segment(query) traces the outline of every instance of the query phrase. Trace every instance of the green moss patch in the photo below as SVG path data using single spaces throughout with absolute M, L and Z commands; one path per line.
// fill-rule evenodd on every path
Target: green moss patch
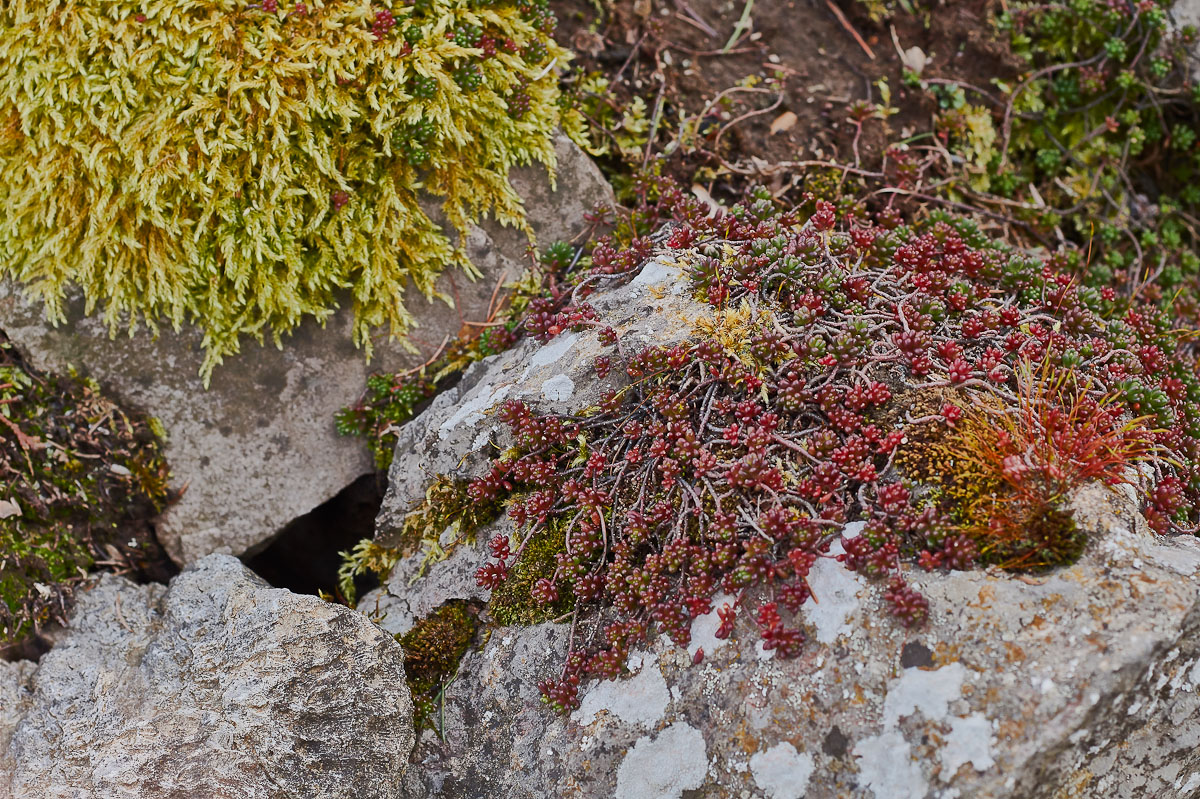
M 460 661 L 469 648 L 479 624 L 477 609 L 462 601 L 451 601 L 433 611 L 418 621 L 409 632 L 397 637 L 405 652 L 405 668 L 418 725 L 432 723 L 436 717 L 442 692 L 453 681 Z
M 548 604 L 539 603 L 533 596 L 533 587 L 540 579 L 553 579 L 556 571 L 558 554 L 566 552 L 565 536 L 557 524 L 551 524 L 537 531 L 512 566 L 505 581 L 492 593 L 489 609 L 490 617 L 499 625 L 527 625 L 539 623 L 560 617 L 570 612 L 574 606 L 575 598 L 571 592 L 563 591 L 557 600 Z

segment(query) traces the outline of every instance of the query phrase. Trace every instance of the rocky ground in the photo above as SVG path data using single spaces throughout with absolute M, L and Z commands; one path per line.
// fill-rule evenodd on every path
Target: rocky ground
M 552 658 L 567 651 L 567 624 L 495 628 L 480 649 L 465 656 L 439 710 L 438 728 L 423 731 L 406 782 L 407 796 L 481 797 L 495 790 L 521 796 L 681 797 L 686 796 L 861 797 L 908 799 L 929 796 L 1191 796 L 1200 784 L 1196 746 L 1200 737 L 1200 546 L 1191 536 L 1160 541 L 1145 527 L 1130 493 L 1092 487 L 1074 498 L 1076 513 L 1091 540 L 1087 554 L 1071 567 L 1032 579 L 984 571 L 914 576 L 931 599 L 930 625 L 914 632 L 880 619 L 881 592 L 829 559 L 808 577 L 816 602 L 803 609 L 804 630 L 816 644 L 794 661 L 775 657 L 747 630 L 732 639 L 716 638 L 717 611 L 694 619 L 688 647 L 676 647 L 664 635 L 630 656 L 630 677 L 586 685 L 580 707 L 563 719 L 546 713 L 535 687 Z M 503 434 L 488 410 L 509 399 L 526 399 L 548 409 L 594 405 L 609 385 L 596 377 L 591 364 L 603 349 L 593 333 L 563 335 L 544 346 L 532 342 L 471 369 L 456 391 L 444 395 L 402 431 L 378 528 L 385 539 L 422 495 L 430 474 L 476 477 L 484 471 L 480 442 Z M 362 598 L 359 607 L 388 631 L 402 635 L 437 606 L 454 599 L 486 603 L 490 593 L 476 584 L 475 571 L 496 528 L 507 534 L 512 523 L 503 518 L 445 560 L 422 569 L 423 552 L 400 561 L 386 585 Z M 600 316 L 627 340 L 674 344 L 707 310 L 687 297 L 680 268 L 652 260 L 630 283 L 592 298 Z M 841 536 L 855 537 L 863 525 L 851 522 Z
M 591 797 L 694 799 L 1200 798 L 1200 538 L 1196 537 L 1186 421 L 1196 380 L 1191 294 L 1165 281 L 1168 260 L 1193 247 L 1156 225 L 1173 212 L 1170 199 L 1138 217 L 1129 207 L 1178 182 L 1159 156 L 1119 159 L 1139 184 L 1119 205 L 1139 260 L 1111 270 L 1129 314 L 1084 286 L 1093 240 L 1027 196 L 981 188 L 970 114 L 993 91 L 1008 95 L 1030 72 L 987 3 L 555 0 L 559 42 L 577 52 L 562 89 L 585 127 L 556 140 L 556 183 L 539 170 L 513 172 L 542 251 L 530 251 L 523 234 L 487 221 L 462 242 L 483 277 L 438 284 L 455 305 L 409 303 L 422 322 L 408 349 L 382 342 L 369 364 L 351 343 L 349 312 L 304 325 L 282 347 L 252 346 L 202 384 L 197 330 L 113 339 L 75 302 L 69 322 L 56 328 L 11 280 L 0 285 L 6 478 L 15 486 L 24 460 L 71 431 L 70 479 L 0 500 L 0 518 L 65 517 L 82 544 L 60 563 L 16 539 L 0 552 L 0 591 L 31 576 L 21 638 L 0 660 L 0 798 Z M 672 467 L 717 497 L 755 493 L 753 512 L 731 524 L 769 541 L 761 526 L 768 495 L 801 497 L 818 449 L 786 420 L 770 446 L 784 478 L 767 489 L 706 483 L 695 454 L 675 455 L 662 475 L 664 539 L 622 538 L 617 515 L 646 504 L 628 484 L 604 506 L 561 489 L 554 476 L 512 477 L 513 462 L 593 477 L 615 468 L 590 432 L 615 412 L 672 419 L 740 447 L 757 409 L 712 410 L 713 381 L 701 382 L 692 418 L 652 393 L 621 411 L 627 394 L 651 379 L 636 369 L 640 353 L 681 359 L 649 376 L 682 374 L 695 365 L 680 354 L 720 340 L 752 403 L 778 403 L 791 357 L 814 371 L 796 403 L 818 405 L 837 372 L 890 389 L 898 411 L 865 415 L 836 442 L 875 446 L 866 477 L 807 497 L 814 534 L 770 543 L 777 560 L 757 582 L 731 566 L 709 566 L 698 590 L 669 545 L 691 531 L 718 561 L 721 549 L 688 520 L 715 510 L 680 496 Z M 892 448 L 916 440 L 914 416 L 954 429 L 971 391 L 1026 401 L 1015 365 L 1029 342 L 1064 371 L 1109 381 L 1092 401 L 1154 442 L 1092 452 L 1128 461 L 1072 486 L 1030 526 L 1072 519 L 1070 558 L 1044 553 L 989 558 L 984 539 L 927 538 L 913 518 L 869 504 L 886 482 L 932 482 L 894 463 Z M 878 245 L 850 239 L 852 229 L 973 213 L 981 236 L 1013 245 L 993 256 L 998 286 L 991 294 L 973 287 L 973 267 L 941 249 L 910 295 L 939 290 L 934 305 L 875 318 L 866 296 L 890 280 L 760 287 L 753 258 L 804 258 L 803 242 L 756 249 L 754 224 L 819 231 L 828 263 L 857 252 L 847 280 L 911 239 Z M 802 329 L 795 313 L 814 294 L 827 301 L 817 314 L 885 327 L 860 360 L 801 344 L 766 358 L 772 339 L 756 324 L 768 300 L 795 304 L 770 319 Z M 388 396 L 422 385 L 419 399 L 371 418 L 374 453 L 335 424 L 339 412 L 376 413 L 364 385 L 382 379 Z M 636 550 L 642 589 L 580 588 L 582 551 L 601 565 Z M 913 489 L 915 506 L 955 517 L 954 480 Z M 974 312 L 1035 304 L 1023 318 L 966 335 Z M 1042 109 L 995 103 L 995 135 Z M 596 642 L 643 601 L 637 625 L 608 650 Z M 57 424 L 30 433 L 34 387 Z M 779 620 L 783 580 L 804 585 L 796 605 Z M 512 345 L 485 349 L 480 331 L 511 330 Z M 1136 392 L 1140 376 L 1164 372 L 1159 395 Z M 948 347 L 940 326 L 950 317 L 965 345 Z M 535 287 L 515 282 L 539 261 L 546 272 Z M 556 485 L 561 494 L 536 505 L 536 486 Z M 929 350 L 929 368 L 893 332 Z M 752 287 L 728 308 L 716 293 Z M 581 426 L 556 440 L 551 419 Z M 1166 303 L 1161 321 L 1137 301 Z
M 447 559 L 421 569 L 423 551 L 400 561 L 387 584 L 362 598 L 357 611 L 266 586 L 229 555 L 199 558 L 165 588 L 105 576 L 81 595 L 71 621 L 39 663 L 20 661 L 3 665 L 3 788 L 11 796 L 445 796 L 578 796 L 661 797 L 1192 796 L 1200 783 L 1200 593 L 1200 547 L 1191 536 L 1161 540 L 1145 527 L 1131 492 L 1094 486 L 1074 497 L 1074 510 L 1091 543 L 1075 565 L 1033 578 L 981 570 L 914 576 L 930 599 L 929 624 L 910 631 L 880 616 L 880 590 L 829 559 L 808 577 L 815 598 L 801 615 L 812 644 L 798 659 L 779 659 L 748 631 L 718 639 L 716 611 L 694 619 L 687 648 L 660 637 L 631 655 L 626 678 L 583 685 L 580 706 L 566 717 L 552 715 L 539 700 L 536 682 L 568 644 L 565 624 L 494 628 L 461 661 L 437 708 L 436 723 L 415 732 L 400 637 L 431 611 L 455 599 L 484 604 L 490 595 L 473 578 L 490 532 L 481 530 Z M 480 442 L 499 433 L 490 411 L 503 399 L 526 398 L 554 409 L 590 404 L 606 387 L 590 367 L 599 347 L 593 332 L 527 344 L 479 364 L 402 432 L 378 529 L 385 540 L 434 474 L 469 476 L 484 470 Z M 631 281 L 592 300 L 625 341 L 678 341 L 707 310 L 689 298 L 678 266 L 653 260 Z M 861 534 L 861 524 L 849 524 L 842 540 Z

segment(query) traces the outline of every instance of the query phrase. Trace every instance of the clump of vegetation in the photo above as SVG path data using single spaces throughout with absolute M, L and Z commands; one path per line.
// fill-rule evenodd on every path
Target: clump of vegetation
M 993 395 L 977 396 L 953 413 L 953 426 L 925 425 L 910 427 L 896 460 L 901 472 L 937 489 L 936 505 L 979 546 L 979 559 L 1008 568 L 1038 569 L 1073 562 L 1082 552 L 1087 539 L 1065 507 L 1074 489 L 1096 480 L 1112 486 L 1130 481 L 1130 467 L 1148 459 L 1154 451 L 1150 417 L 1127 418 L 1127 409 L 1111 394 L 1098 396 L 1077 383 L 1073 372 L 1022 361 L 1016 366 L 1017 404 L 1015 408 Z
M 372 538 L 360 540 L 352 550 L 338 552 L 341 562 L 338 572 L 338 590 L 340 596 L 322 594 L 322 598 L 331 601 L 341 601 L 348 605 L 353 606 L 358 596 L 357 578 L 370 575 L 379 580 L 385 580 L 402 556 L 401 551 L 397 548 L 384 546 Z
M 205 331 L 205 376 L 248 335 L 280 337 L 309 315 L 324 321 L 346 292 L 356 308 L 355 339 L 369 351 L 368 330 L 383 325 L 402 335 L 413 322 L 401 299 L 407 289 L 433 296 L 436 276 L 451 263 L 472 270 L 463 253 L 419 205 L 420 192 L 439 197 L 449 226 L 461 234 L 482 213 L 524 227 L 521 202 L 507 180 L 510 167 L 535 161 L 553 165 L 552 134 L 559 122 L 557 73 L 569 56 L 549 38 L 556 24 L 545 0 L 418 0 L 414 3 L 317 0 L 313 2 L 117 3 L 91 0 L 63 6 L 37 2 L 7 3 L 0 12 L 0 142 L 0 247 L 6 254 L 3 269 L 45 301 L 49 317 L 61 320 L 64 294 L 72 284 L 83 288 L 89 311 L 101 304 L 111 326 L 195 322 Z
M 439 712 L 444 691 L 455 678 L 459 663 L 471 644 L 478 626 L 478 609 L 463 601 L 450 601 L 416 622 L 410 631 L 396 638 L 405 651 L 405 668 L 408 686 L 413 700 L 417 727 L 433 724 L 440 718 Z
M 438 389 L 437 379 L 429 379 L 420 371 L 412 373 L 373 374 L 368 377 L 365 391 L 356 404 L 340 410 L 336 416 L 337 431 L 342 435 L 358 435 L 364 438 L 373 456 L 377 469 L 386 470 L 390 465 L 393 457 L 399 425 L 412 418 L 423 402 L 436 394 Z
M 609 159 L 628 166 L 642 163 L 651 132 L 651 120 L 645 99 L 636 95 L 623 105 L 613 95 L 609 80 L 600 72 L 572 75 L 568 93 L 564 97 L 568 108 L 563 118 L 565 130 L 577 144 L 594 157 Z
M 625 374 L 629 384 L 578 415 L 549 415 L 512 401 L 498 412 L 515 441 L 469 489 L 472 499 L 506 503 L 517 534 L 497 534 L 476 580 L 492 591 L 490 616 L 504 624 L 570 620 L 569 653 L 560 672 L 540 685 L 545 701 L 560 713 L 574 707 L 582 680 L 621 674 L 630 650 L 660 633 L 685 646 L 695 616 L 717 611 L 723 637 L 747 622 L 782 657 L 798 655 L 805 641 L 797 613 L 814 598 L 806 576 L 818 559 L 831 557 L 878 583 L 891 614 L 904 626 L 922 623 L 928 604 L 906 579 L 913 565 L 928 570 L 990 565 L 1026 571 L 1071 563 L 1088 543 L 1068 508 L 1072 492 L 1090 482 L 1143 481 L 1143 513 L 1157 533 L 1196 532 L 1200 519 L 1200 391 L 1192 342 L 1200 308 L 1195 241 L 1198 108 L 1184 53 L 1194 33 L 1168 33 L 1161 1 L 1127 5 L 1073 0 L 1051 4 L 1011 3 L 1000 27 L 1030 68 L 1020 79 L 980 86 L 905 72 L 909 86 L 923 85 L 939 103 L 933 128 L 888 148 L 878 168 L 859 159 L 864 122 L 896 113 L 881 81 L 882 104 L 852 104 L 853 166 L 830 161 L 729 164 L 716 145 L 727 127 L 701 116 L 681 127 L 676 148 L 721 163 L 683 179 L 727 191 L 745 176 L 803 168 L 807 194 L 798 208 L 783 213 L 764 191 L 730 211 L 715 213 L 659 182 L 633 177 L 653 169 L 662 100 L 630 106 L 603 96 L 604 74 L 576 76 L 564 104 L 576 140 L 603 157 L 633 208 L 616 216 L 616 236 L 597 242 L 566 290 L 529 309 L 520 327 L 543 342 L 574 326 L 596 324 L 586 298 L 591 286 L 633 272 L 664 244 L 692 267 L 698 296 L 713 305 L 716 322 L 699 325 L 688 344 L 636 350 L 607 330 L 597 372 Z M 960 214 L 974 212 L 998 223 L 1013 249 L 986 236 Z M 877 15 L 927 13 L 920 4 L 869 3 Z M 860 536 L 842 537 L 847 521 L 866 522 Z M 718 591 L 735 599 L 714 608 Z
M 1194 29 L 1173 30 L 1167 25 L 1169 0 L 1111 4 L 1102 0 L 1067 0 L 1055 3 L 1011 3 L 995 23 L 1028 68 L 1018 79 L 979 86 L 945 77 L 923 83 L 939 103 L 934 129 L 938 145 L 916 145 L 892 152 L 894 173 L 904 190 L 935 195 L 989 213 L 1049 246 L 1074 244 L 1070 265 L 1089 286 L 1114 286 L 1120 294 L 1172 304 L 1193 320 L 1200 318 L 1200 258 L 1196 257 L 1200 164 L 1200 95 L 1192 78 L 1189 52 L 1197 37 Z M 923 179 L 925 169 L 938 176 L 933 182 Z M 919 75 L 908 73 L 913 85 L 921 83 Z
M 902 11 L 910 15 L 916 15 L 919 9 L 928 14 L 919 3 L 915 3 L 911 0 L 859 0 L 873 22 L 879 23 L 894 17 Z
M 148 528 L 134 523 L 159 513 L 167 500 L 167 468 L 151 420 L 127 414 L 102 395 L 95 383 L 73 377 L 40 374 L 24 365 L 8 341 L 0 338 L 0 470 L 4 471 L 0 496 L 0 646 L 41 630 L 49 621 L 65 622 L 73 591 L 97 562 L 138 572 L 156 567 L 162 557 Z
M 514 561 L 511 569 L 504 571 L 504 578 L 491 595 L 489 605 L 489 617 L 500 625 L 528 625 L 547 621 L 560 620 L 573 609 L 576 599 L 574 593 L 553 591 L 554 580 L 560 561 L 567 556 L 567 539 L 562 530 L 549 525 L 536 531 L 525 544 L 520 558 Z M 501 561 L 508 562 L 510 541 L 502 536 L 490 542 L 491 554 Z M 495 579 L 490 573 L 485 579 Z
M 476 530 L 494 520 L 501 510 L 498 502 L 475 502 L 469 497 L 466 483 L 439 476 L 428 487 L 424 501 L 407 513 L 397 531 L 383 531 L 388 539 L 386 544 L 376 539 L 363 539 L 353 550 L 339 553 L 343 562 L 339 570 L 339 589 L 345 602 L 352 605 L 357 598 L 356 577 L 371 575 L 385 581 L 399 559 L 413 554 L 425 548 L 424 563 L 434 562 L 445 558 L 453 547 L 465 541 L 472 541 Z M 446 537 L 450 543 L 442 543 Z
M 830 557 L 880 583 L 892 615 L 907 627 L 922 622 L 928 603 L 906 580 L 905 562 L 936 570 L 992 563 L 1013 568 L 1036 568 L 1073 559 L 1083 546 L 1065 502 L 1071 491 L 1092 480 L 1121 481 L 1130 465 L 1145 460 L 1154 474 L 1146 509 L 1159 531 L 1195 531 L 1200 493 L 1200 392 L 1189 341 L 1154 304 L 1118 300 L 1116 292 L 1080 286 L 1062 256 L 1038 259 L 993 242 L 969 222 L 939 212 L 906 226 L 892 208 L 839 215 L 831 204 L 808 198 L 804 209 L 782 212 L 764 191 L 729 213 L 716 213 L 680 193 L 664 193 L 676 220 L 665 246 L 691 267 L 697 295 L 715 309 L 690 343 L 632 350 L 607 329 L 599 335 L 614 351 L 596 361 L 597 371 L 624 373 L 629 382 L 587 413 L 554 416 L 510 400 L 498 411 L 514 442 L 468 490 L 475 501 L 505 500 L 518 535 L 490 541 L 492 558 L 476 575 L 511 614 L 513 597 L 527 593 L 538 618 L 571 619 L 570 651 L 560 675 L 541 684 L 544 701 L 562 713 L 577 705 L 577 686 L 588 677 L 613 678 L 623 671 L 629 652 L 656 632 L 685 647 L 693 618 L 711 612 L 718 591 L 736 598 L 718 608 L 724 637 L 744 614 L 783 658 L 799 654 L 805 639 L 796 615 L 813 594 L 806 578 L 816 560 Z M 957 516 L 938 500 L 939 478 L 897 468 L 908 434 L 935 425 L 945 441 L 970 438 L 966 459 L 980 494 Z M 592 315 L 585 303 L 529 317 L 527 331 L 545 340 Z M 916 418 L 893 403 L 895 394 L 914 390 L 941 392 L 947 399 Z M 627 274 L 643 260 L 596 247 L 593 275 Z M 850 520 L 865 521 L 861 536 L 841 537 Z
M 390 466 L 395 450 L 396 436 L 402 424 L 412 418 L 424 404 L 471 363 L 509 348 L 517 339 L 515 321 L 483 329 L 478 335 L 461 337 L 453 342 L 444 354 L 426 368 L 397 373 L 376 373 L 368 377 L 366 390 L 355 404 L 341 410 L 335 417 L 339 434 L 364 437 L 378 468 L 382 470 Z

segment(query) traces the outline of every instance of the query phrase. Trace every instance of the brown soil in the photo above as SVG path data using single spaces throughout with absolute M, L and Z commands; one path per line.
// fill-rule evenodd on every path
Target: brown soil
M 924 78 L 952 78 L 991 91 L 993 78 L 1012 80 L 1022 66 L 990 26 L 992 0 L 963 0 L 908 14 L 899 12 L 891 22 L 874 23 L 857 0 L 837 0 L 845 25 L 826 0 L 758 0 L 752 7 L 750 28 L 723 54 L 743 11 L 745 0 L 616 0 L 601 20 L 591 0 L 551 0 L 560 21 L 558 40 L 577 53 L 576 67 L 609 75 L 618 103 L 640 94 L 652 110 L 662 94 L 663 120 L 693 119 L 708 111 L 700 126 L 705 137 L 692 148 L 677 150 L 665 158 L 662 171 L 690 184 L 697 176 L 717 191 L 736 192 L 748 181 L 719 168 L 723 160 L 760 179 L 774 172 L 767 182 L 782 190 L 796 180 L 800 169 L 772 170 L 769 165 L 804 160 L 859 162 L 864 169 L 877 169 L 888 144 L 932 130 L 934 100 L 922 91 L 905 88 L 902 79 L 902 62 L 891 31 L 904 49 L 919 47 L 927 58 Z M 876 80 L 886 78 L 891 89 L 891 104 L 900 111 L 885 121 L 872 118 L 864 123 L 855 154 L 855 126 L 846 113 L 855 101 L 881 102 Z M 677 123 L 660 131 L 654 146 L 656 155 L 677 135 Z M 712 107 L 712 100 L 725 91 L 729 102 Z M 735 89 L 752 82 L 756 92 Z

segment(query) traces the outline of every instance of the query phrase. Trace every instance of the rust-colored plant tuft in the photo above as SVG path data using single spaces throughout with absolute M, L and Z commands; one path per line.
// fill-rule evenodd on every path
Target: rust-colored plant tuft
M 1077 383 L 1069 371 L 1023 361 L 1016 370 L 1017 404 L 1011 408 L 990 394 L 975 398 L 945 444 L 955 455 L 957 474 L 953 477 L 957 494 L 965 503 L 960 511 L 965 532 L 977 541 L 981 557 L 1005 568 L 1045 568 L 1073 560 L 1081 551 L 1085 540 L 1063 505 L 1071 492 L 1095 480 L 1114 486 L 1128 481 L 1132 464 L 1148 459 L 1155 450 L 1148 417 L 1126 418 L 1116 393 L 1100 395 Z

